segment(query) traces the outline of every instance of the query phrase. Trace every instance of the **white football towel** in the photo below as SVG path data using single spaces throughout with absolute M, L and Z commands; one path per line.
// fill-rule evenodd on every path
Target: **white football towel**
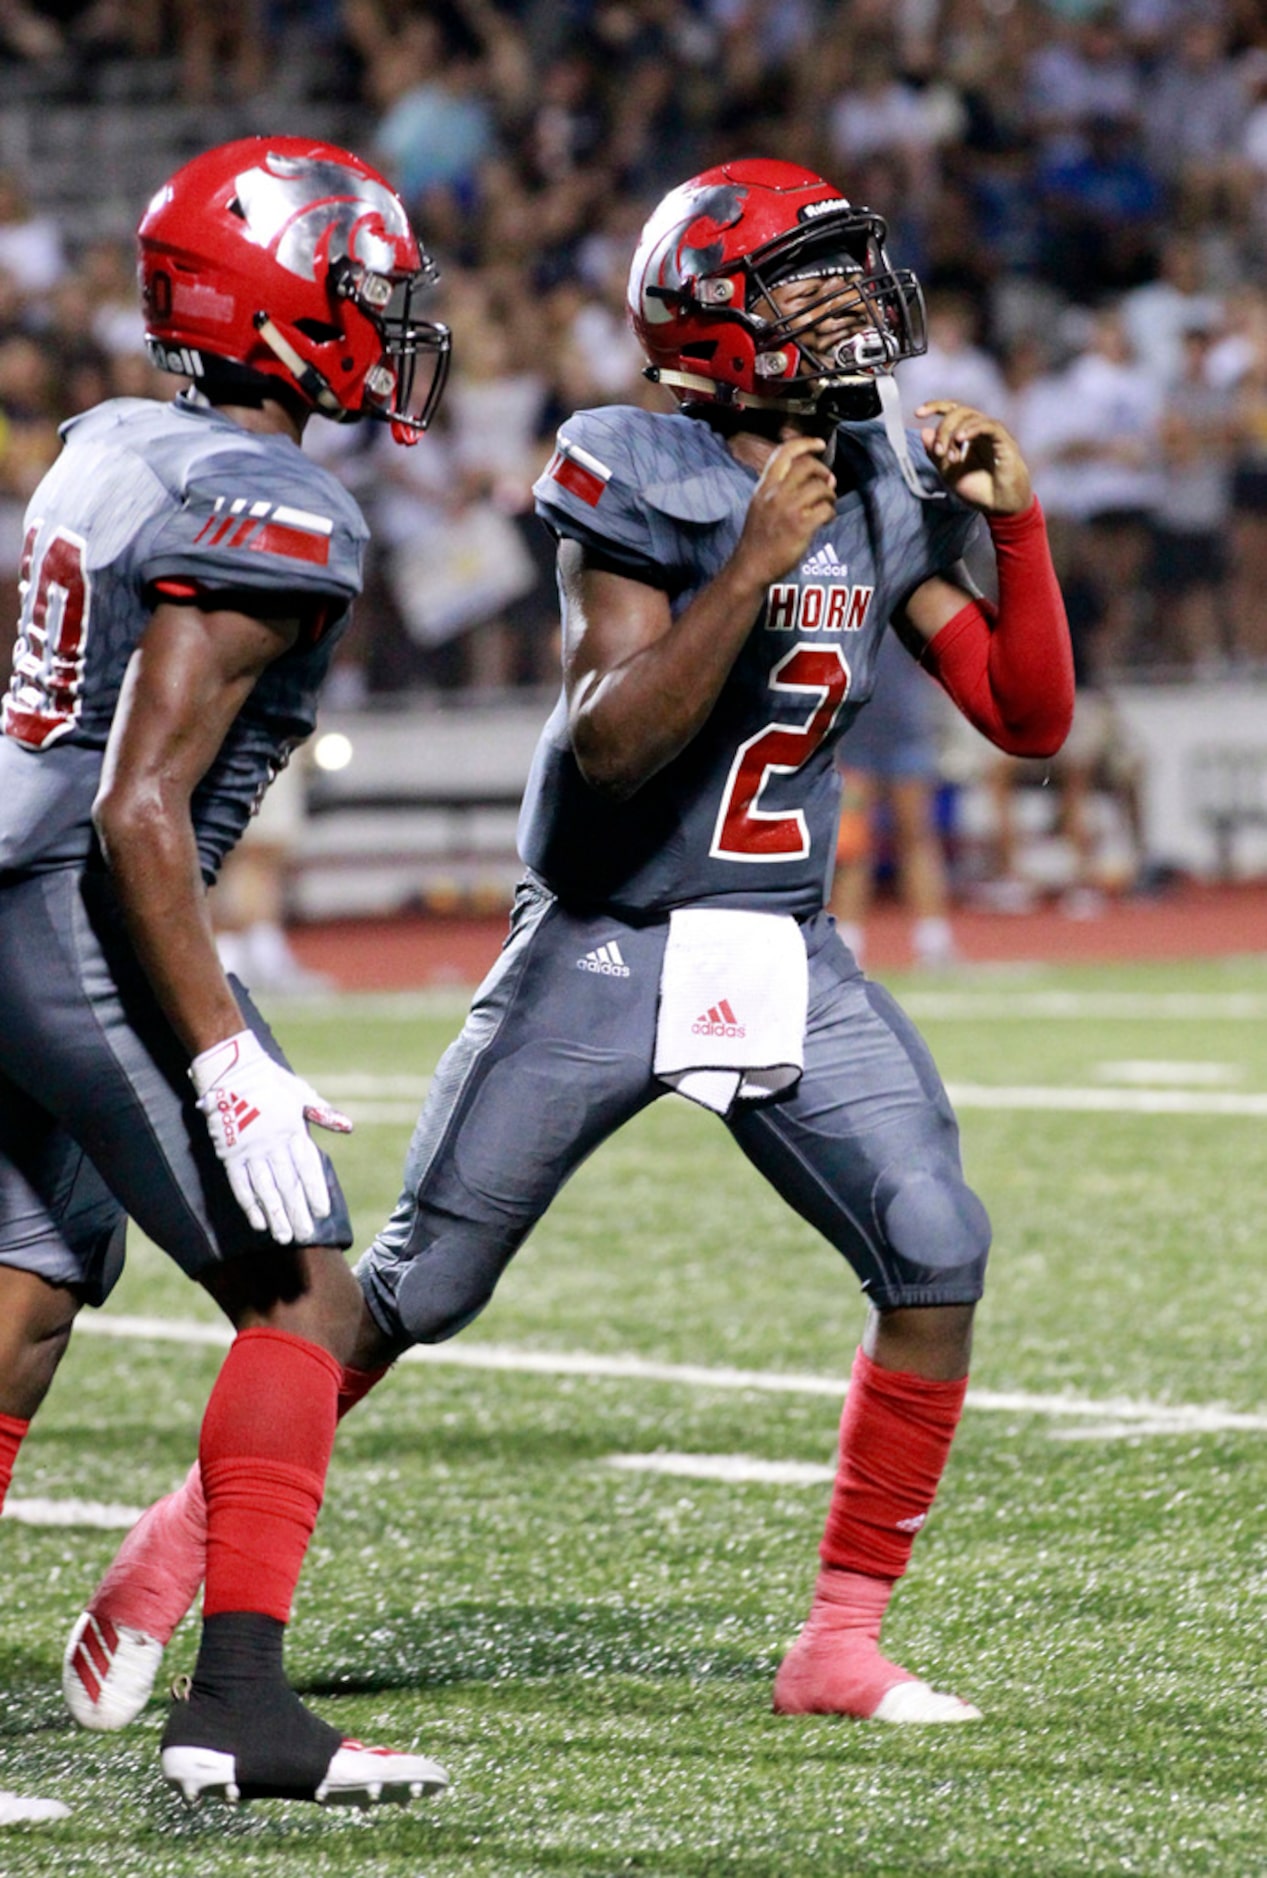
M 765 1099 L 795 1084 L 803 1070 L 808 990 L 807 958 L 800 927 L 790 916 L 711 908 L 685 908 L 672 913 L 662 969 L 654 1073 L 690 1099 L 724 1116 L 736 1102 Z

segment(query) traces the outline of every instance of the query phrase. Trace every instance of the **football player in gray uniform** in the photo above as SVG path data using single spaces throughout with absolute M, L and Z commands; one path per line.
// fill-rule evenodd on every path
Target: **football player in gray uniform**
M 353 1802 L 404 1799 L 445 1785 L 444 1771 L 424 1756 L 363 1749 L 300 1704 L 283 1677 L 283 1630 L 322 1494 L 338 1405 L 370 1380 L 349 1367 L 365 1308 L 344 1256 L 352 1232 L 336 1176 L 307 1130 L 350 1126 L 291 1070 L 242 988 L 222 974 L 208 918 L 206 890 L 290 750 L 313 730 L 318 693 L 360 585 L 366 526 L 354 501 L 299 448 L 309 415 L 384 419 L 406 443 L 426 429 L 448 367 L 448 329 L 417 320 L 413 303 L 435 274 L 389 184 L 356 156 L 311 139 L 259 137 L 216 148 L 187 164 L 156 194 L 139 227 L 140 273 L 149 347 L 157 364 L 192 381 L 172 404 L 121 398 L 77 416 L 27 511 L 21 625 L 0 737 L 0 1206 L 0 1496 L 82 1306 L 104 1300 L 119 1273 L 128 1216 L 214 1297 L 237 1329 L 201 1427 L 207 1544 L 205 1623 L 189 1698 L 174 1705 L 161 1750 L 162 1773 L 192 1803 L 205 1793 Z M 77 1641 L 83 1678 L 96 1676 L 119 1640 L 107 1625 Z
M 411 1343 L 451 1337 L 484 1308 L 508 1262 L 567 1177 L 614 1129 L 673 1088 L 717 1111 L 744 1155 L 851 1266 L 871 1307 L 843 1409 L 837 1470 L 810 1617 L 775 1679 L 774 1708 L 910 1724 L 972 1721 L 978 1709 L 895 1665 L 880 1649 L 881 1619 L 935 1495 L 960 1415 L 990 1234 L 984 1207 L 963 1179 L 956 1119 L 925 1045 L 890 995 L 864 977 L 823 909 L 834 853 L 839 781 L 833 752 L 872 689 L 880 639 L 891 629 L 977 726 L 1002 749 L 1050 755 L 1066 736 L 1074 699 L 1068 631 L 1040 514 L 1018 446 L 998 421 L 947 399 L 921 407 L 922 427 L 907 434 L 897 413 L 893 365 L 924 348 L 923 301 L 916 279 L 888 262 L 885 223 L 810 171 L 755 159 L 721 165 L 671 192 L 647 223 L 630 271 L 629 310 L 655 378 L 677 398 L 676 413 L 607 407 L 571 417 L 535 490 L 540 513 L 557 538 L 564 646 L 563 692 L 538 748 L 520 819 L 525 878 L 506 947 L 439 1067 L 414 1134 L 397 1211 L 356 1268 L 378 1331 L 354 1353 L 370 1369 Z M 177 1592 L 163 1617 L 165 1634 L 195 1593 L 201 1564 L 196 1474 L 131 1535 L 99 1596 L 121 1608 L 158 1559 Z M 998 604 L 979 596 L 961 561 L 971 534 L 988 530 L 998 568 Z

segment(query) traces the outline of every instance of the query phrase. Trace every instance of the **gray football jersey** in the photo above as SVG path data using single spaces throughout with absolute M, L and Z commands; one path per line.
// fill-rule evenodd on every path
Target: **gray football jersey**
M 909 436 L 912 458 L 923 471 L 931 499 L 922 501 L 907 488 L 879 420 L 840 426 L 837 448 L 843 486 L 834 520 L 815 535 L 800 564 L 774 584 L 708 720 L 690 744 L 625 803 L 607 801 L 587 785 L 572 753 L 562 698 L 545 728 L 533 762 L 520 822 L 520 849 L 527 864 L 567 903 L 607 906 L 633 920 L 694 902 L 806 914 L 821 908 L 834 855 L 840 789 L 833 751 L 873 689 L 878 645 L 892 615 L 924 580 L 958 562 L 979 517 L 945 491 L 915 433 Z M 558 536 L 578 540 L 612 568 L 665 590 L 675 617 L 718 573 L 735 548 L 757 480 L 706 422 L 624 406 L 577 413 L 560 429 L 555 452 L 534 490 L 538 513 Z
M 194 796 L 193 817 L 203 875 L 210 881 L 279 767 L 314 727 L 318 693 L 360 585 L 366 527 L 357 505 L 339 483 L 287 438 L 248 432 L 203 403 L 183 397 L 170 404 L 137 399 L 113 399 L 65 425 L 62 450 L 28 505 L 22 570 L 23 609 L 0 739 L 0 873 L 74 865 L 90 853 L 90 812 L 124 673 L 161 593 L 218 593 L 239 610 L 302 613 L 312 624 L 261 676 Z

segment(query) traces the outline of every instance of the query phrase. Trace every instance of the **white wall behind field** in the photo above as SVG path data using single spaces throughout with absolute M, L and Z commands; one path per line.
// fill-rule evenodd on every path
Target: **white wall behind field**
M 414 906 L 505 906 L 519 871 L 515 842 L 518 803 L 538 735 L 551 707 L 551 698 L 536 694 L 513 702 L 324 715 L 306 759 L 308 813 L 298 837 L 293 911 L 305 919 L 394 912 Z M 1202 878 L 1267 876 L 1267 681 L 1248 680 L 1123 687 L 1116 694 L 1125 730 L 1141 757 L 1149 855 Z M 957 820 L 967 837 L 988 840 L 991 810 L 979 778 L 993 753 L 960 719 L 947 756 L 948 771 L 963 784 Z M 1036 842 L 1055 807 L 1055 791 L 1030 801 Z M 343 759 L 340 768 L 320 768 L 322 755 Z M 1226 838 L 1221 841 L 1217 816 L 1227 814 Z M 1115 838 L 1106 802 L 1106 839 Z

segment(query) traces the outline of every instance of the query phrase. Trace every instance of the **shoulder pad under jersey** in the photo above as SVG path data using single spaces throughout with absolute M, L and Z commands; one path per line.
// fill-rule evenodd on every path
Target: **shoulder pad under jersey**
M 335 597 L 347 603 L 360 592 L 367 527 L 355 500 L 326 470 L 280 439 L 232 438 L 193 457 L 184 475 L 178 504 L 161 515 L 138 556 L 138 572 L 145 585 L 164 578 L 182 578 L 212 588 Z
M 672 545 L 681 524 L 713 525 L 730 512 L 735 502 L 735 487 L 724 457 L 706 426 L 674 414 L 655 414 L 636 407 L 616 406 L 576 413 L 560 428 L 554 453 L 534 488 L 537 511 L 556 533 L 595 547 L 615 558 L 663 571 L 666 560 L 677 559 Z

